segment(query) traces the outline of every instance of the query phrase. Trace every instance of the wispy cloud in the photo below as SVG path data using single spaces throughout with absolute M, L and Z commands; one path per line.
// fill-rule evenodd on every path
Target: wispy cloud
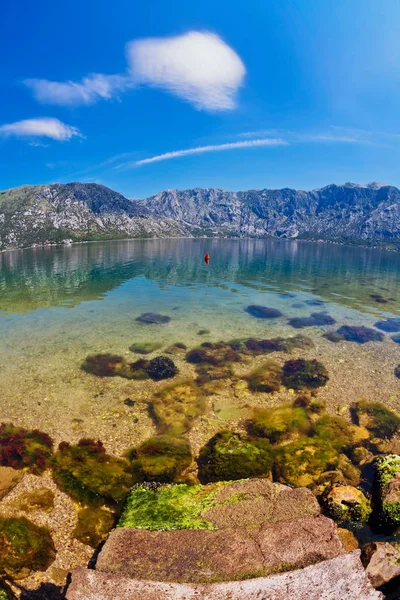
M 237 134 L 240 138 L 252 137 L 253 138 L 262 137 L 266 135 L 277 136 L 283 136 L 292 144 L 304 143 L 341 144 L 377 145 L 382 146 L 385 138 L 394 141 L 400 141 L 400 134 L 379 132 L 338 126 L 331 126 L 322 131 L 302 131 L 271 129 L 261 129 L 257 131 L 250 131 Z
M 22 82 L 32 91 L 37 101 L 44 104 L 52 104 L 64 106 L 90 105 L 102 100 L 117 98 L 128 89 L 140 86 L 149 86 L 166 91 L 190 103 L 197 109 L 213 111 L 232 110 L 236 105 L 236 95 L 243 82 L 246 70 L 242 61 L 235 51 L 216 35 L 208 32 L 191 31 L 183 35 L 163 38 L 146 38 L 129 42 L 126 47 L 127 65 L 125 74 L 106 75 L 97 73 L 88 75 L 78 82 L 70 81 L 60 82 L 34 78 L 27 79 Z
M 216 111 L 233 109 L 236 104 L 236 94 L 243 81 L 246 70 L 239 56 L 220 38 L 212 33 L 192 31 L 180 36 L 165 38 L 151 38 L 130 42 L 127 47 L 127 56 L 133 80 L 138 83 L 165 90 L 192 104 L 198 109 Z
M 178 158 L 185 156 L 213 152 L 248 148 L 252 148 L 270 146 L 278 146 L 287 145 L 287 142 L 281 139 L 268 138 L 264 139 L 260 139 L 237 142 L 203 146 L 187 149 L 172 151 L 144 159 L 119 165 L 115 168 L 130 167 L 135 167 L 156 162 Z
M 78 82 L 69 81 L 63 82 L 57 82 L 44 79 L 26 79 L 23 83 L 32 90 L 34 96 L 38 102 L 45 104 L 51 104 L 65 106 L 90 105 L 95 103 L 100 100 L 110 100 L 134 85 L 127 75 L 113 75 L 91 74 Z
M 0 126 L 0 135 L 6 136 L 27 137 L 45 137 L 60 141 L 65 141 L 69 140 L 73 137 L 83 137 L 78 128 L 66 124 L 55 118 L 38 118 L 36 119 L 28 119 Z

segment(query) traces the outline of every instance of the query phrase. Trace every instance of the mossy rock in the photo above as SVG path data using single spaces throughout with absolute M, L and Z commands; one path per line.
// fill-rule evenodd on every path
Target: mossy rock
M 272 444 L 277 443 L 297 433 L 304 435 L 311 433 L 312 427 L 308 415 L 305 409 L 300 407 L 293 407 L 288 405 L 284 405 L 279 407 L 267 409 L 259 408 L 255 409 L 249 425 L 250 432 L 256 436 L 267 438 Z
M 319 438 L 304 438 L 296 442 L 279 447 L 276 451 L 274 466 L 274 471 L 276 478 L 279 482 L 292 485 L 296 487 L 311 487 L 316 484 L 322 473 L 326 471 L 336 470 L 338 465 L 339 457 L 337 450 L 330 444 Z
M 52 538 L 48 529 L 37 525 L 33 523 L 24 517 L 15 517 L 5 518 L 0 516 L 0 579 L 18 580 L 27 577 L 33 571 L 45 571 L 55 559 L 56 552 Z
M 281 385 L 282 371 L 281 366 L 273 361 L 268 361 L 254 370 L 245 377 L 248 383 L 248 388 L 254 392 L 261 392 L 270 393 L 279 390 Z
M 267 440 L 254 438 L 241 434 L 225 430 L 217 433 L 201 450 L 198 458 L 199 478 L 202 483 L 243 479 L 249 477 L 269 477 L 273 461 L 273 452 L 271 446 Z
M 378 402 L 371 402 L 362 398 L 351 406 L 351 414 L 356 423 L 365 427 L 375 435 L 380 438 L 392 438 L 394 434 L 398 431 L 400 424 L 400 419 L 395 413 L 388 409 L 382 404 Z
M 140 482 L 151 481 L 163 483 L 171 483 L 177 481 L 182 472 L 189 467 L 192 461 L 190 446 L 186 440 L 164 435 L 150 438 L 144 442 L 137 448 L 129 451 L 128 455 L 133 469 L 135 482 Z
M 175 436 L 187 432 L 192 426 L 196 418 L 205 412 L 205 400 L 199 388 L 191 380 L 187 380 L 168 385 L 161 389 L 151 402 L 149 406 L 151 414 L 160 433 Z
M 99 354 L 87 356 L 81 367 L 84 371 L 100 377 L 110 377 L 118 375 L 126 366 L 125 359 L 121 356 L 108 353 L 99 353 Z
M 107 538 L 108 534 L 114 526 L 115 521 L 115 517 L 114 513 L 104 508 L 98 507 L 88 507 L 81 509 L 78 513 L 78 517 L 76 526 L 73 533 L 74 538 L 85 544 L 95 548 Z
M 189 485 L 185 484 L 175 485 L 165 485 L 161 486 L 145 484 L 135 486 L 128 497 L 117 527 L 131 527 L 152 530 L 200 529 L 207 529 L 211 530 L 217 528 L 214 524 L 202 517 L 202 513 L 207 509 L 215 506 L 215 496 L 230 483 L 220 482 L 207 485 Z
M 178 372 L 178 370 L 171 358 L 164 356 L 159 356 L 149 361 L 147 371 L 148 375 L 154 380 L 157 381 L 174 377 Z
M 328 373 L 324 365 L 316 360 L 294 359 L 285 362 L 283 369 L 282 382 L 287 388 L 300 389 L 315 389 L 322 386 L 325 386 L 329 379 Z
M 384 456 L 379 456 L 374 459 L 374 464 L 376 476 L 376 483 L 379 493 L 381 515 L 380 516 L 383 523 L 390 526 L 400 526 L 400 455 L 391 454 Z
M 31 473 L 40 474 L 49 466 L 49 462 L 53 453 L 53 441 L 47 434 L 38 430 L 29 430 L 9 424 L 0 424 L 0 465 L 11 467 L 15 469 L 28 469 Z
M 336 450 L 340 451 L 351 446 L 354 440 L 354 433 L 351 424 L 342 417 L 336 416 L 325 415 L 316 421 L 315 426 L 315 434 L 316 436 L 332 445 Z
M 370 502 L 361 491 L 354 487 L 349 485 L 335 485 L 326 491 L 322 498 L 322 503 L 326 513 L 336 521 L 360 522 L 364 522 L 368 521 L 372 511 Z
M 71 445 L 65 442 L 61 443 L 53 461 L 53 477 L 58 486 L 75 500 L 83 503 L 99 505 L 104 504 L 116 505 L 124 500 L 133 482 L 133 478 L 130 466 L 126 460 L 107 455 L 101 442 L 96 442 L 83 438 L 77 445 Z
M 135 343 L 130 346 L 129 350 L 135 353 L 147 355 L 161 348 L 162 344 L 155 342 L 147 341 L 149 342 L 139 342 Z
M 192 364 L 199 365 L 210 365 L 216 367 L 227 365 L 236 362 L 240 362 L 243 358 L 241 354 L 228 343 L 220 342 L 217 343 L 205 342 L 201 346 L 190 351 L 186 355 L 186 361 Z
M 40 488 L 30 491 L 26 491 L 18 497 L 16 505 L 18 509 L 27 512 L 38 511 L 51 512 L 54 507 L 54 494 L 50 488 Z

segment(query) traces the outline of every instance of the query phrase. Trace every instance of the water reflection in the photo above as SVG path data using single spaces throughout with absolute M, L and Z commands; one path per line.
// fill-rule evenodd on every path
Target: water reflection
M 0 254 L 0 314 L 25 313 L 38 309 L 60 306 L 71 308 L 85 301 L 100 299 L 124 282 L 141 276 L 155 283 L 162 289 L 174 286 L 218 287 L 235 291 L 235 284 L 255 289 L 283 293 L 304 291 L 333 302 L 369 312 L 385 312 L 398 314 L 400 305 L 400 256 L 393 252 L 305 242 L 266 240 L 213 240 L 170 239 L 166 240 L 141 240 L 92 243 L 59 248 L 38 248 Z M 207 252 L 212 258 L 209 264 L 205 264 L 203 258 Z

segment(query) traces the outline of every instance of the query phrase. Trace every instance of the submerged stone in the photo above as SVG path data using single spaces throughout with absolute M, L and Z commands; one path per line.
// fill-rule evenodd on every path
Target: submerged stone
M 132 344 L 129 349 L 133 352 L 141 354 L 149 354 L 161 348 L 162 346 L 163 345 L 157 342 L 153 342 L 149 341 L 150 342 L 140 342 Z
M 332 518 L 337 521 L 364 522 L 368 520 L 372 511 L 370 503 L 361 491 L 350 485 L 334 485 L 322 496 L 322 502 L 326 512 Z
M 245 379 L 248 383 L 249 390 L 256 392 L 261 392 L 270 393 L 279 390 L 281 385 L 282 370 L 280 365 L 270 360 L 254 370 L 245 377 Z
M 381 330 L 390 333 L 395 333 L 400 332 L 400 320 L 398 319 L 388 319 L 384 321 L 379 321 L 374 324 L 374 327 L 376 327 Z
M 178 373 L 178 369 L 174 363 L 171 359 L 165 356 L 160 356 L 150 360 L 147 372 L 150 377 L 156 381 L 173 377 Z
M 362 399 L 351 405 L 351 413 L 353 418 L 357 424 L 363 426 L 373 433 L 376 437 L 383 438 L 392 438 L 398 430 L 400 426 L 400 418 L 393 412 L 386 408 L 383 404 L 376 402 L 372 402 Z
M 129 458 L 131 462 L 134 474 L 134 478 L 136 482 L 154 481 L 161 483 L 171 483 L 177 481 L 184 470 L 188 468 L 192 461 L 192 457 L 189 444 L 186 439 L 173 437 L 165 435 L 150 438 L 144 442 L 137 448 L 129 451 Z
M 316 360 L 294 359 L 285 362 L 283 368 L 282 382 L 287 388 L 300 389 L 306 388 L 313 389 L 326 385 L 329 379 L 328 373 L 324 365 Z
M 167 323 L 171 321 L 171 317 L 155 313 L 149 312 L 148 313 L 144 313 L 135 319 L 138 322 L 145 324 L 163 324 Z
M 267 440 L 251 438 L 245 435 L 225 430 L 217 433 L 200 451 L 198 459 L 199 473 L 199 478 L 202 483 L 243 479 L 249 477 L 269 477 L 273 459 L 272 448 Z
M 12 517 L 6 518 L 0 516 L 0 579 L 22 579 L 30 575 L 31 571 L 45 571 L 55 559 L 56 552 L 52 538 L 49 531 L 46 527 L 40 527 L 24 517 Z
M 370 328 L 362 326 L 346 326 L 346 325 L 339 328 L 336 333 L 341 336 L 344 340 L 358 343 L 363 344 L 369 342 L 379 342 L 383 341 L 384 337 L 382 333 L 376 331 Z
M 166 386 L 157 393 L 150 403 L 149 408 L 151 414 L 160 433 L 169 435 L 178 436 L 190 430 L 196 418 L 205 412 L 205 402 L 203 394 L 192 380 L 186 380 L 175 383 Z
M 321 326 L 334 325 L 337 321 L 325 312 L 320 313 L 313 313 L 308 317 L 296 317 L 289 320 L 288 323 L 294 328 L 300 329 L 301 328 L 316 326 Z
M 244 311 L 256 318 L 265 319 L 271 319 L 281 317 L 282 313 L 278 309 L 257 305 L 249 305 Z
M 81 368 L 87 372 L 102 377 L 110 377 L 118 375 L 125 364 L 124 358 L 121 356 L 108 353 L 102 353 L 94 355 L 89 355 L 85 360 Z
M 379 456 L 374 459 L 374 464 L 376 476 L 376 484 L 379 492 L 380 510 L 381 521 L 385 524 L 391 526 L 400 526 L 400 455 L 390 454 L 385 456 Z
M 288 405 L 284 405 L 276 408 L 255 408 L 253 416 L 249 424 L 250 432 L 257 436 L 264 437 L 274 444 L 294 434 L 306 434 L 310 433 L 312 426 L 307 413 L 305 409 L 300 407 L 292 407 Z
M 387 542 L 372 542 L 363 547 L 361 555 L 361 560 L 371 583 L 376 589 L 395 580 L 400 577 L 400 550 L 393 545 Z
M 392 338 L 391 338 L 395 343 L 400 344 L 400 335 L 394 335 L 396 336 L 392 336 Z
M 109 533 L 113 527 L 115 522 L 115 516 L 111 511 L 104 508 L 96 507 L 87 507 L 80 510 L 78 513 L 77 523 L 73 533 L 74 538 L 85 544 L 95 548 L 106 539 Z
M 305 304 L 309 305 L 310 306 L 321 306 L 325 304 L 325 302 L 319 299 L 311 299 L 309 300 L 305 300 Z

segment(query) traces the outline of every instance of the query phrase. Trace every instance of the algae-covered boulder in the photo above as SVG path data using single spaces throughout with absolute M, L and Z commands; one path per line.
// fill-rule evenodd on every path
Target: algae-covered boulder
M 198 416 L 204 413 L 205 409 L 205 402 L 204 397 L 200 390 L 192 380 L 186 380 L 171 384 L 166 386 L 158 392 L 150 403 L 150 412 L 160 433 L 171 435 L 181 435 L 189 430 Z
M 149 365 L 147 369 L 147 373 L 152 379 L 157 381 L 174 377 L 178 372 L 178 370 L 175 364 L 170 357 L 163 356 L 159 356 L 149 361 Z
M 199 478 L 202 483 L 242 479 L 248 477 L 269 477 L 273 460 L 272 448 L 266 439 L 256 439 L 245 435 L 225 430 L 217 433 L 201 450 L 198 458 Z
M 315 435 L 329 443 L 335 448 L 340 451 L 351 446 L 357 442 L 357 436 L 360 437 L 360 432 L 350 423 L 341 417 L 337 416 L 324 415 L 315 422 Z
M 15 517 L 5 518 L 0 516 L 0 579 L 21 579 L 26 577 L 33 571 L 45 571 L 54 560 L 56 553 L 53 541 L 47 528 L 38 526 L 24 517 Z
M 295 359 L 284 362 L 282 381 L 287 388 L 300 389 L 315 389 L 322 386 L 325 386 L 329 379 L 328 373 L 324 365 L 316 360 Z
M 295 434 L 307 434 L 312 430 L 312 425 L 305 409 L 301 407 L 293 407 L 289 405 L 284 405 L 279 407 L 266 409 L 257 407 L 254 411 L 253 416 L 249 424 L 249 429 L 254 435 L 267 438 L 272 443 L 276 443 Z
M 115 516 L 111 511 L 104 508 L 91 506 L 81 509 L 78 513 L 77 523 L 73 534 L 76 539 L 85 544 L 95 548 L 106 539 L 108 534 L 114 525 L 115 520 Z
M 245 312 L 256 318 L 263 319 L 272 319 L 277 318 L 282 316 L 282 312 L 277 309 L 259 305 L 250 305 L 246 307 Z
M 376 474 L 376 483 L 379 491 L 379 495 L 381 514 L 381 520 L 388 525 L 400 525 L 400 456 L 392 454 L 391 455 L 379 456 L 374 459 L 374 463 Z
M 312 487 L 324 472 L 337 469 L 339 458 L 337 450 L 330 444 L 319 438 L 315 437 L 313 438 L 303 438 L 296 442 L 285 445 L 276 449 L 274 468 L 274 472 L 278 481 L 298 487 Z
M 126 496 L 133 482 L 131 468 L 127 461 L 108 455 L 101 442 L 95 442 L 89 439 L 81 439 L 76 446 L 65 442 L 60 444 L 53 461 L 53 477 L 59 487 L 77 501 L 90 504 L 109 504 L 114 505 L 120 503 Z
M 161 344 L 157 342 L 148 341 L 146 342 L 138 342 L 131 345 L 129 349 L 133 352 L 135 353 L 147 355 L 161 348 L 162 344 Z
M 361 491 L 354 487 L 349 485 L 333 485 L 322 497 L 322 502 L 326 512 L 332 518 L 337 521 L 363 522 L 368 520 L 372 512 L 370 502 Z
M 27 512 L 41 511 L 46 512 L 51 512 L 54 507 L 54 494 L 51 489 L 43 487 L 44 488 L 36 488 L 30 491 L 26 491 L 19 495 L 17 501 L 13 503 L 18 509 Z
M 278 391 L 281 385 L 282 370 L 279 364 L 273 361 L 268 361 L 254 370 L 245 377 L 248 383 L 248 388 L 252 391 L 270 393 L 276 391 Z
M 17 469 L 26 469 L 35 474 L 40 474 L 48 467 L 53 451 L 53 441 L 47 434 L 38 430 L 29 430 L 9 424 L 2 423 L 0 426 L 0 465 Z
M 395 433 L 399 430 L 400 424 L 400 418 L 392 411 L 388 409 L 382 404 L 378 402 L 371 402 L 362 398 L 351 406 L 351 412 L 353 418 L 357 424 L 363 426 L 379 438 L 392 438 Z
M 192 461 L 192 457 L 190 447 L 187 441 L 183 438 L 176 438 L 166 435 L 162 435 L 150 438 L 141 444 L 138 448 L 134 449 L 129 452 L 129 457 L 131 461 L 134 474 L 134 478 L 136 482 L 152 481 L 163 483 L 171 483 L 177 480 L 183 471 L 188 468 Z

